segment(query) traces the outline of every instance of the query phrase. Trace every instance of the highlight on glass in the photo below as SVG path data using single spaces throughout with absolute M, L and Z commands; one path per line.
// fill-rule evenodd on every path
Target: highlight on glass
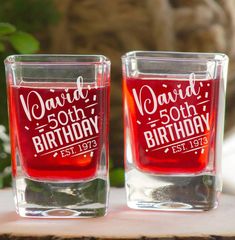
M 223 135 L 225 95 L 228 61 L 228 57 L 224 54 L 210 53 L 151 52 L 144 51 L 136 51 L 128 53 L 122 57 L 123 71 L 124 130 L 127 203 L 129 207 L 138 209 L 179 210 L 202 211 L 217 207 L 218 203 L 218 196 L 222 187 L 220 166 Z
M 109 185 L 108 180 L 108 150 L 110 74 L 110 62 L 106 57 L 99 55 L 15 55 L 8 57 L 5 61 L 8 98 L 12 162 L 13 187 L 17 212 L 22 216 L 41 217 L 93 217 L 106 215 Z

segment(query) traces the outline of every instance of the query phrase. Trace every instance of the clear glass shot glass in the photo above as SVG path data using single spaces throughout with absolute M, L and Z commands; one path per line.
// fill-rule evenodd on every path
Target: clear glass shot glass
M 220 166 L 223 135 L 225 95 L 228 62 L 228 58 L 225 54 L 209 53 L 152 52 L 144 51 L 136 51 L 128 53 L 122 57 L 123 71 L 124 126 L 125 156 L 127 203 L 129 207 L 137 209 L 148 209 L 182 211 L 202 211 L 217 207 L 218 203 L 218 195 L 222 188 Z
M 102 216 L 106 214 L 109 188 L 108 175 L 108 150 L 110 75 L 110 61 L 102 55 L 14 55 L 6 58 L 5 62 L 9 112 L 9 118 L 11 145 L 13 185 L 16 208 L 19 215 L 26 217 L 70 217 L 74 218 Z

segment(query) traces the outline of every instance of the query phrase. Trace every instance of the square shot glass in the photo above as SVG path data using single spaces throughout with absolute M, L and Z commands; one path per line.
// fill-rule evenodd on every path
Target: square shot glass
M 125 168 L 127 203 L 129 207 L 137 209 L 184 211 L 203 211 L 218 207 L 218 196 L 222 188 L 220 163 L 223 138 L 225 95 L 228 62 L 228 58 L 225 54 L 209 53 L 195 53 L 132 51 L 122 57 L 123 75 L 124 130 L 125 162 Z
M 108 148 L 110 77 L 110 61 L 102 55 L 15 55 L 7 57 L 5 61 L 9 114 L 10 135 L 11 143 L 13 185 L 16 210 L 20 216 L 29 217 L 44 217 L 48 218 L 59 217 L 66 217 L 73 218 L 102 216 L 106 214 L 107 208 L 109 186 L 108 175 L 108 166 L 109 152 Z

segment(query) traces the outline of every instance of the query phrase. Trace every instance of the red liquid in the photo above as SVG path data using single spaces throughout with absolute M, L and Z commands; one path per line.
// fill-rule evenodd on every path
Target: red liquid
M 104 144 L 107 151 L 108 112 L 106 108 L 106 104 L 109 96 L 109 87 L 97 88 L 84 88 L 82 92 L 78 92 L 75 84 L 66 84 L 61 83 L 55 88 L 52 83 L 37 83 L 30 86 L 10 86 L 9 91 L 11 141 L 13 174 L 16 175 L 16 155 L 18 155 L 24 172 L 29 177 L 42 180 L 75 180 L 91 178 L 95 176 L 101 156 L 101 150 Z
M 186 80 L 177 80 L 139 79 L 127 78 L 124 82 L 124 100 L 126 104 L 125 128 L 130 128 L 130 139 L 133 158 L 138 169 L 152 173 L 171 174 L 198 173 L 205 169 L 210 161 L 214 164 L 215 134 L 216 130 L 218 95 L 218 89 L 219 83 L 218 79 L 214 80 L 192 80 L 191 82 Z M 125 142 L 127 135 L 127 130 L 125 130 Z

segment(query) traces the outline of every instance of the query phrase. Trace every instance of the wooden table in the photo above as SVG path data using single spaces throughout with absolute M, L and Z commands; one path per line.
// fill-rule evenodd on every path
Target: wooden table
M 221 199 L 221 203 L 218 209 L 207 212 L 197 213 L 184 213 L 145 211 L 138 211 L 127 208 L 125 202 L 125 193 L 124 189 L 115 189 L 111 189 L 110 204 L 110 209 L 108 215 L 104 217 L 89 219 L 37 219 L 21 218 L 15 213 L 11 189 L 0 190 L 0 239 L 62 239 L 66 238 L 81 239 L 144 239 L 212 239 L 235 239 L 235 196 L 226 195 L 222 195 Z

